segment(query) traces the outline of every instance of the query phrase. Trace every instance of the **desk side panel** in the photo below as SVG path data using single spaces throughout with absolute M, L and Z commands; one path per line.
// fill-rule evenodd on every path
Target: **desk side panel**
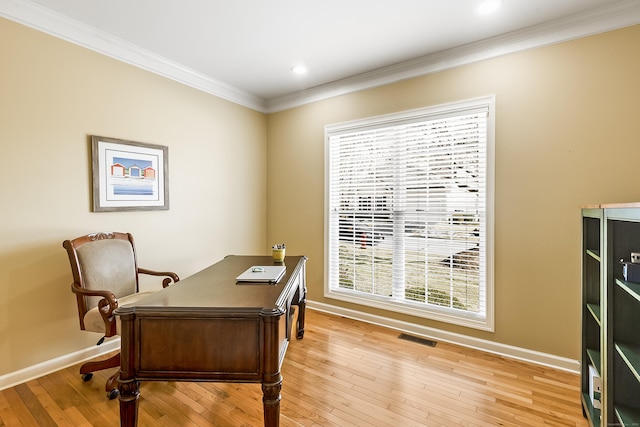
M 214 318 L 160 317 L 138 317 L 138 338 L 136 377 L 140 379 L 166 378 L 200 380 L 217 380 L 232 379 L 238 381 L 252 381 L 259 380 L 261 372 L 260 359 L 260 320 L 256 318 Z

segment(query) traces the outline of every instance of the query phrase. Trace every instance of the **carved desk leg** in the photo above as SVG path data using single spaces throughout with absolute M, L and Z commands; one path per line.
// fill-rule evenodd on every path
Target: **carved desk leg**
M 121 309 L 121 334 L 120 371 L 118 381 L 119 385 L 120 423 L 121 427 L 133 427 L 137 426 L 139 395 L 139 383 L 135 378 L 135 366 L 133 349 L 136 337 L 134 325 L 135 321 L 135 315 L 132 309 Z
M 263 317 L 263 333 L 264 337 L 263 344 L 264 369 L 261 380 L 263 395 L 264 427 L 279 427 L 282 376 L 280 370 L 280 349 L 279 330 L 281 317 L 287 314 L 274 311 L 269 313 L 270 315 Z
M 300 293 L 297 304 L 298 308 L 298 311 L 296 327 L 297 331 L 296 338 L 298 339 L 302 339 L 304 335 L 305 318 L 306 304 L 306 285 L 303 280 L 301 287 L 298 291 Z
M 139 395 L 139 382 L 134 380 L 121 380 L 119 387 L 120 395 L 119 399 L 120 407 L 120 413 L 121 427 L 133 427 L 137 426 Z
M 279 382 L 268 384 L 262 383 L 264 415 L 264 427 L 279 427 L 281 392 L 282 381 L 280 376 Z
M 307 301 L 303 300 L 298 304 L 299 310 L 298 309 L 297 324 L 297 333 L 296 338 L 298 339 L 302 339 L 304 335 L 305 312 L 306 306 L 306 302 Z

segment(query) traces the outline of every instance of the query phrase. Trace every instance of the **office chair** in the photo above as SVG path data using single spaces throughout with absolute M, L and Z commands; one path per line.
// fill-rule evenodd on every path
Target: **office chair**
M 67 251 L 73 276 L 72 291 L 76 296 L 81 330 L 105 334 L 96 344 L 101 345 L 105 338 L 120 335 L 120 321 L 113 313 L 117 306 L 134 303 L 154 291 L 139 292 L 138 274 L 144 274 L 165 277 L 162 282 L 163 288 L 179 281 L 179 277 L 175 273 L 154 271 L 138 267 L 133 236 L 129 233 L 113 232 L 100 232 L 79 237 L 72 240 L 65 240 L 62 245 Z M 93 372 L 120 366 L 120 352 L 104 360 L 85 362 L 79 370 L 84 381 L 90 381 Z M 107 380 L 105 387 L 109 400 L 118 396 L 117 381 L 119 370 Z

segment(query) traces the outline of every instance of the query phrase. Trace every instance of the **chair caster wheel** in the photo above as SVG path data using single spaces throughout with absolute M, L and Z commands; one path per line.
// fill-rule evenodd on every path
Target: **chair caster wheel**
M 116 399 L 119 395 L 119 391 L 118 389 L 114 389 L 110 391 L 107 396 L 108 396 L 109 400 L 111 400 Z
M 85 383 L 86 382 L 92 379 L 93 375 L 93 373 L 87 373 L 82 375 L 82 379 Z

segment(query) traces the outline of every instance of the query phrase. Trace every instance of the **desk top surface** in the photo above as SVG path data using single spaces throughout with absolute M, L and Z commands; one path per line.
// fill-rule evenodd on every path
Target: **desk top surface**
M 306 260 L 305 256 L 287 256 L 283 263 L 274 263 L 271 256 L 236 256 L 232 255 L 168 287 L 141 299 L 130 306 L 124 305 L 116 309 L 116 314 L 124 314 L 132 311 L 139 312 L 161 308 L 165 311 L 170 310 L 184 311 L 186 309 L 200 309 L 222 311 L 228 310 L 253 312 L 258 311 L 281 310 L 284 303 L 284 299 L 298 282 L 295 280 Z M 286 265 L 286 273 L 277 284 L 267 283 L 236 283 L 235 278 L 248 268 L 258 266 L 273 265 Z

